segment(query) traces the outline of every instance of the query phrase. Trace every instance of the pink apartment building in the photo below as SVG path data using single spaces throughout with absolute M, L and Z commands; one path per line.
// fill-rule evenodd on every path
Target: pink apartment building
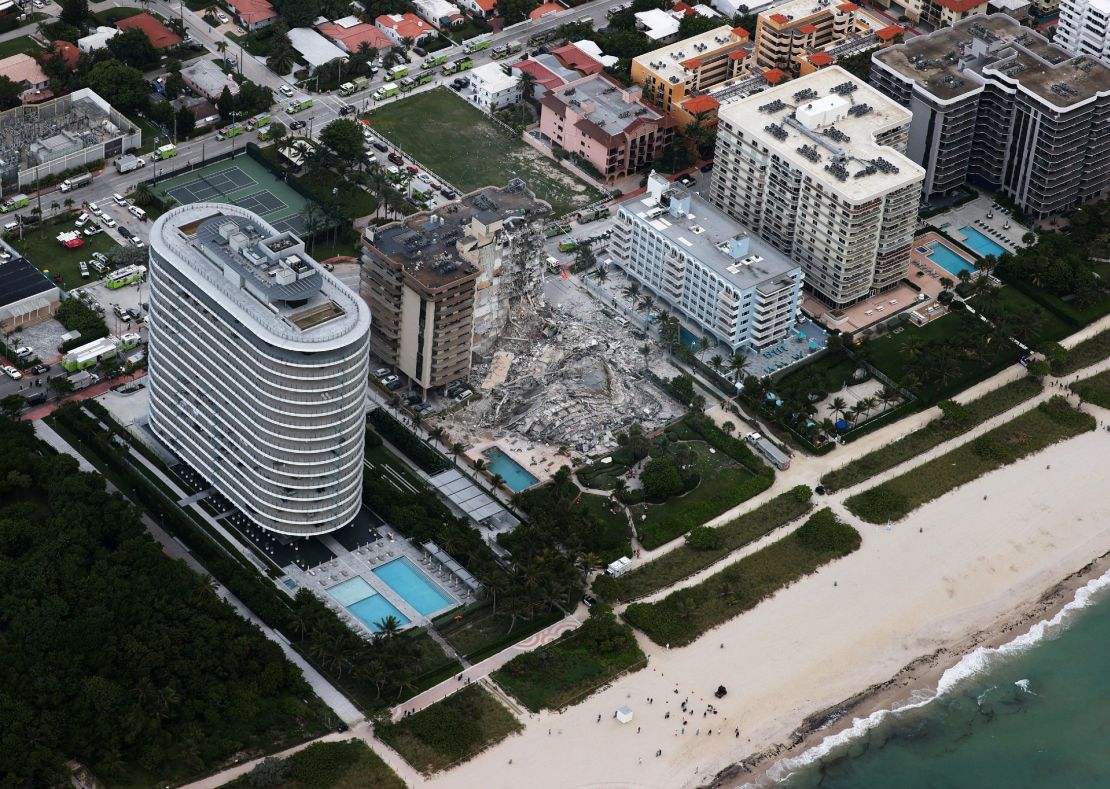
M 541 101 L 540 131 L 554 144 L 586 160 L 609 181 L 630 174 L 659 157 L 674 138 L 674 120 L 641 101 L 639 86 L 625 88 L 604 74 L 593 74 L 548 92 Z

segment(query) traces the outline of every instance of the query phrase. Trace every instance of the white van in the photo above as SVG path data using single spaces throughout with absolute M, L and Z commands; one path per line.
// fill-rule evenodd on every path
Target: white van
M 86 213 L 82 212 L 76 220 L 75 225 L 76 227 L 81 228 L 90 221 L 90 216 Z
M 131 205 L 128 207 L 128 211 L 137 218 L 142 221 L 146 221 L 147 216 L 144 210 L 135 205 Z

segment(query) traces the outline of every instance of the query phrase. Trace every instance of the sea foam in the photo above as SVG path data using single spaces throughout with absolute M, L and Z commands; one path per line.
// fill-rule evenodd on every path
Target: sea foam
M 1001 658 L 1025 651 L 1056 632 L 1071 614 L 1090 605 L 1093 597 L 1098 591 L 1110 586 L 1110 571 L 1078 588 L 1075 596 L 1050 619 L 1036 623 L 1025 633 L 998 647 L 980 647 L 967 654 L 956 664 L 943 673 L 935 691 L 914 691 L 908 703 L 891 709 L 878 710 L 866 717 L 854 719 L 852 726 L 836 734 L 825 737 L 821 742 L 795 757 L 787 757 L 775 763 L 767 772 L 767 778 L 777 783 L 786 779 L 790 774 L 824 758 L 839 747 L 844 746 L 873 729 L 889 716 L 919 708 L 950 692 L 963 681 L 987 670 Z M 1020 680 L 1018 686 L 1029 693 L 1028 680 Z M 754 784 L 745 784 L 742 789 L 749 789 Z

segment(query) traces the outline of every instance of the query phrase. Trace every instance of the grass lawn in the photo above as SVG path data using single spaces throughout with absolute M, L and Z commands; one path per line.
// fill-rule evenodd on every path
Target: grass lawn
M 849 510 L 869 523 L 883 523 L 901 518 L 919 506 L 941 496 L 957 487 L 1060 441 L 1094 429 L 1096 422 L 1090 415 L 1073 410 L 1062 397 L 1055 397 L 1036 408 L 935 459 L 882 484 L 847 499 L 845 503 Z
M 1070 388 L 1076 392 L 1082 399 L 1105 408 L 1110 408 L 1110 370 L 1074 384 Z
M 364 454 L 365 458 L 376 467 L 388 467 L 388 477 L 400 477 L 415 489 L 420 490 L 426 490 L 424 483 L 420 480 L 410 471 L 409 467 L 388 449 L 383 446 L 370 446 L 368 442 Z
M 598 688 L 628 670 L 637 670 L 646 666 L 646 659 L 630 628 L 616 619 L 611 610 L 600 604 L 595 604 L 589 619 L 577 630 L 565 634 L 555 642 L 513 659 L 494 674 L 495 681 L 534 713 L 544 709 L 559 709 L 578 702 Z
M 957 421 L 949 421 L 940 417 L 895 442 L 872 452 L 824 475 L 820 482 L 831 491 L 853 486 L 915 457 L 1034 397 L 1044 389 L 1037 380 L 1030 376 L 1010 383 L 966 404 L 963 417 Z
M 630 508 L 639 539 L 649 550 L 680 536 L 768 488 L 773 483 L 773 477 L 756 475 L 721 452 L 710 453 L 707 443 L 691 440 L 690 445 L 697 452 L 696 471 L 701 481 L 692 491 L 659 504 L 637 504 Z
M 859 548 L 862 539 L 855 529 L 839 521 L 828 508 L 815 513 L 798 529 L 774 543 L 732 564 L 698 584 L 672 593 L 656 603 L 633 603 L 625 611 L 624 618 L 658 644 L 677 647 L 689 644 L 705 632 L 754 607 L 763 600 L 831 561 L 849 554 Z
M 1110 330 L 1106 330 L 1080 343 L 1067 351 L 1066 355 L 1062 361 L 1052 365 L 1052 371 L 1054 375 L 1065 375 L 1082 369 L 1110 357 Z
M 363 789 L 368 786 L 377 789 L 405 789 L 405 783 L 389 766 L 362 741 L 353 739 L 343 742 L 324 742 L 316 743 L 284 759 L 276 760 L 283 766 L 276 773 L 283 776 L 280 781 L 281 789 Z M 242 789 L 262 785 L 278 786 L 277 783 L 252 782 L 252 775 L 257 773 L 257 782 L 263 773 L 271 776 L 273 768 L 268 763 L 264 769 L 261 765 L 253 771 L 225 785 L 225 787 Z
M 376 730 L 377 737 L 394 749 L 411 765 L 425 775 L 437 772 L 469 759 L 523 728 L 514 716 L 492 695 L 476 683 L 423 710 L 396 722 L 379 725 Z
M 0 42 L 0 58 L 4 58 L 30 51 L 37 54 L 43 51 L 42 47 L 37 44 L 30 36 L 21 36 L 10 40 Z
M 638 567 L 610 583 L 622 601 L 629 601 L 643 597 L 673 584 L 710 566 L 733 552 L 807 512 L 812 508 L 811 491 L 807 486 L 799 486 L 774 498 L 754 510 L 712 530 L 718 535 L 719 543 L 714 549 L 695 549 L 686 544 Z
M 456 612 L 452 612 L 436 622 L 436 628 L 453 647 L 473 662 L 477 662 L 560 620 L 564 615 L 558 610 L 540 614 L 530 620 L 518 617 L 514 623 L 512 616 L 504 611 L 494 611 L 492 604 L 485 603 L 473 609 L 461 612 L 462 621 L 455 621 Z
M 107 230 L 85 239 L 85 245 L 75 249 L 67 249 L 58 242 L 56 236 L 61 232 L 75 230 L 73 216 L 60 221 L 48 220 L 33 226 L 29 231 L 25 231 L 23 241 L 18 240 L 18 235 L 7 237 L 8 242 L 38 268 L 52 276 L 59 275 L 63 278 L 65 289 L 72 289 L 95 281 L 96 272 L 91 270 L 88 278 L 81 278 L 78 263 L 90 260 L 94 251 L 108 255 L 120 245 L 112 237 L 113 230 Z
M 140 128 L 142 132 L 142 146 L 130 152 L 136 155 L 150 152 L 163 143 L 160 139 L 162 133 L 159 125 L 144 117 L 140 117 L 136 115 L 129 115 L 127 119 Z
M 604 565 L 622 557 L 631 555 L 631 546 L 628 522 L 624 509 L 620 507 L 614 512 L 607 498 L 594 494 L 582 493 L 580 504 L 596 517 L 601 527 L 590 542 L 590 550 L 598 554 Z
M 537 197 L 551 204 L 557 217 L 602 198 L 600 193 L 533 149 L 492 121 L 482 112 L 444 87 L 396 101 L 369 115 L 371 126 L 421 164 L 465 193 L 484 186 L 503 186 L 512 177 L 522 178 Z
M 112 26 L 119 21 L 139 14 L 143 12 L 141 8 L 127 7 L 113 7 L 96 12 L 96 16 L 104 26 Z

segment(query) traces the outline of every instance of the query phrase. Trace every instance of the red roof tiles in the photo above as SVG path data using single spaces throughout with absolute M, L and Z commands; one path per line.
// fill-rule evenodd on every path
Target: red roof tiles
M 142 31 L 156 49 L 163 49 L 181 43 L 182 38 L 170 30 L 159 20 L 148 13 L 144 12 L 118 21 L 115 26 L 120 30 L 126 31 L 138 29 Z

